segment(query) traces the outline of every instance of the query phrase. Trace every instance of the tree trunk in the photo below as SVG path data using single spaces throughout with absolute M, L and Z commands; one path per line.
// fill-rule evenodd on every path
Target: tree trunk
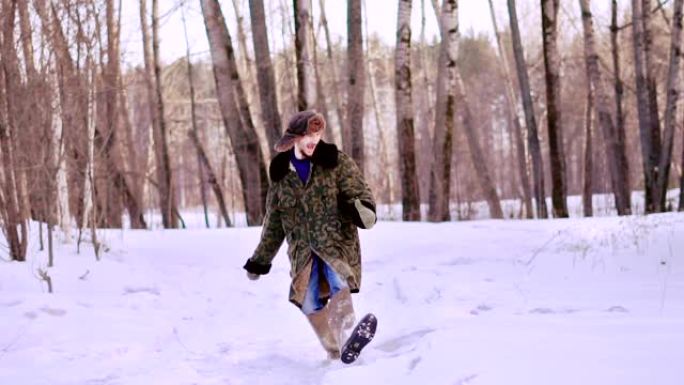
M 390 165 L 387 133 L 384 126 L 378 101 L 378 94 L 376 84 L 376 77 L 374 69 L 374 61 L 368 44 L 366 44 L 364 55 L 364 65 L 366 69 L 367 78 L 372 105 L 372 108 L 378 134 L 379 150 L 379 156 L 382 169 L 387 170 L 387 172 L 381 174 L 381 178 L 380 182 L 386 195 L 383 198 L 388 205 L 391 216 L 394 199 L 394 168 Z M 364 39 L 369 42 L 369 34 L 368 18 L 364 19 L 365 33 Z M 363 13 L 368 14 L 366 6 L 366 1 L 362 0 Z M 380 67 L 383 67 L 381 61 Z
M 212 58 L 217 93 L 223 121 L 233 146 L 243 188 L 243 193 L 248 225 L 260 225 L 263 218 L 268 181 L 264 159 L 250 114 L 244 91 L 241 84 L 236 64 L 230 35 L 226 26 L 222 12 L 217 0 L 202 0 L 201 5 Z
M 193 128 L 189 135 L 195 147 L 202 166 L 207 172 L 208 179 L 207 181 L 211 186 L 216 198 L 220 211 L 222 217 L 227 227 L 231 227 L 232 225 L 225 202 L 223 189 L 217 178 L 216 174 L 210 164 L 209 159 L 202 145 L 198 135 L 199 135 L 196 125 Z
M 508 7 L 514 55 L 516 64 L 516 69 L 525 116 L 526 123 L 528 134 L 528 145 L 532 160 L 533 182 L 537 213 L 537 218 L 548 218 L 548 213 L 545 198 L 544 170 L 536 120 L 534 110 L 528 73 L 523 51 L 523 47 L 518 24 L 516 6 L 515 0 L 508 0 Z
M 439 22 L 441 39 L 438 66 L 438 76 L 437 93 L 435 105 L 435 119 L 433 143 L 434 158 L 430 178 L 429 204 L 428 217 L 430 221 L 442 221 L 449 220 L 449 200 L 453 128 L 455 109 L 454 105 L 455 101 L 454 93 L 456 88 L 456 63 L 458 52 L 458 5 L 456 0 L 448 0 L 443 3 L 441 11 L 435 9 L 437 18 Z
M 658 211 L 663 212 L 667 210 L 666 203 L 666 199 L 675 132 L 677 103 L 679 98 L 679 78 L 681 54 L 682 12 L 683 0 L 675 0 L 674 5 L 674 14 L 672 22 L 673 27 L 672 32 L 670 50 L 670 59 L 667 82 L 667 97 L 664 121 L 663 146 L 660 156 L 655 194 L 656 203 L 658 204 Z
M 656 161 L 658 154 L 655 153 L 655 147 L 653 129 L 657 126 L 657 122 L 653 122 L 653 116 L 651 113 L 645 54 L 644 25 L 642 21 L 642 4 L 640 0 L 632 0 L 634 60 L 635 66 L 636 90 L 636 96 L 642 157 L 642 161 L 644 176 L 645 202 L 645 212 L 650 213 L 655 212 L 655 205 L 654 186 L 656 178 Z
M 347 17 L 348 44 L 347 49 L 348 80 L 347 101 L 347 115 L 348 123 L 345 125 L 349 130 L 351 137 L 343 138 L 345 146 L 344 150 L 348 152 L 351 150 L 351 156 L 356 162 L 362 173 L 364 172 L 364 135 L 363 124 L 365 95 L 364 91 L 365 81 L 362 36 L 362 11 L 361 0 L 348 0 Z
M 615 106 L 616 126 L 617 144 L 620 156 L 619 163 L 619 167 L 626 169 L 630 168 L 626 153 L 625 113 L 623 111 L 623 101 L 624 87 L 621 75 L 621 70 L 618 40 L 618 34 L 619 30 L 618 23 L 618 7 L 617 0 L 612 0 L 611 5 L 611 48 L 614 74 Z M 629 199 L 631 200 L 631 194 Z
M 311 34 L 313 61 L 313 65 L 315 77 L 316 96 L 315 107 L 316 110 L 323 115 L 327 122 L 329 122 L 329 116 L 326 95 L 324 88 L 323 80 L 321 76 L 319 56 L 318 55 L 318 47 L 317 38 L 312 27 Z M 328 142 L 333 142 L 334 139 L 332 130 L 325 130 L 323 136 L 324 139 Z
M 684 212 L 684 135 L 681 136 L 683 137 L 682 144 L 682 150 L 681 167 L 682 173 L 680 177 L 680 185 L 679 202 L 678 211 L 682 212 L 683 210 Z
M 302 111 L 314 108 L 316 103 L 316 93 L 315 76 L 312 56 L 311 7 L 310 0 L 293 0 L 295 13 L 294 17 L 295 23 L 295 43 L 298 90 L 297 99 L 297 107 L 299 111 Z
M 201 143 L 199 136 L 199 131 L 197 123 L 194 80 L 192 75 L 193 71 L 190 55 L 190 50 L 186 27 L 185 18 L 183 13 L 183 19 L 184 33 L 186 45 L 187 74 L 190 93 L 191 109 L 191 119 L 192 129 L 189 135 L 196 149 L 198 157 L 199 175 L 203 204 L 205 212 L 205 218 L 207 227 L 209 227 L 206 205 L 206 195 L 204 185 L 204 169 L 208 174 L 208 181 L 214 192 L 220 212 L 227 227 L 232 227 L 225 202 L 223 189 L 216 176 L 216 174 L 210 164 L 209 159 Z
M 661 153 L 661 128 L 659 116 L 659 107 L 657 91 L 657 84 L 655 62 L 653 50 L 653 37 L 651 17 L 652 17 L 651 6 L 651 0 L 642 0 L 643 47 L 646 81 L 646 86 L 648 94 L 648 104 L 651 126 L 650 136 L 651 136 L 652 149 L 650 162 L 653 172 L 652 186 L 653 212 L 658 211 L 659 204 L 657 187 L 660 171 L 658 167 Z
M 541 0 L 543 48 L 544 56 L 547 111 L 547 124 L 549 139 L 549 153 L 551 165 L 553 215 L 559 218 L 568 217 L 567 197 L 566 162 L 564 153 L 561 108 L 560 59 L 558 48 L 558 22 L 559 0 Z
M 517 112 L 518 103 L 513 90 L 513 83 L 509 68 L 507 57 L 502 43 L 497 21 L 492 0 L 489 0 L 489 6 L 500 59 L 500 64 L 506 84 L 506 91 L 505 95 L 509 113 L 509 119 L 513 122 L 515 143 L 517 158 L 517 167 L 523 192 L 523 197 L 527 219 L 530 219 L 534 217 L 530 187 L 530 183 L 527 168 L 528 159 L 521 130 L 520 118 Z
M 126 205 L 129 212 L 131 229 L 147 229 L 147 224 L 144 217 L 144 210 L 143 187 L 146 182 L 145 176 L 148 170 L 140 168 L 139 156 L 134 146 L 133 135 L 133 129 L 130 120 L 129 113 L 120 72 L 119 73 L 117 98 L 119 98 L 120 112 L 120 118 L 124 127 L 122 132 L 124 139 L 122 139 L 123 145 L 120 145 L 117 155 L 120 160 L 120 175 L 125 184 L 124 195 Z M 126 179 L 126 175 L 131 175 L 127 178 Z
M 250 0 L 250 16 L 255 56 L 257 65 L 257 79 L 261 104 L 262 120 L 264 124 L 266 135 L 269 145 L 269 151 L 272 152 L 275 145 L 280 138 L 283 129 L 279 112 L 277 98 L 277 84 L 275 80 L 268 39 L 263 0 Z
M 397 133 L 399 148 L 400 170 L 402 198 L 402 217 L 404 221 L 420 221 L 420 200 L 418 184 L 418 178 L 416 172 L 416 159 L 414 125 L 414 115 L 412 93 L 411 62 L 411 16 L 412 0 L 399 0 L 398 9 L 395 61 L 395 85 Z
M 132 228 L 146 228 L 141 203 L 131 184 L 123 173 L 123 156 L 121 152 L 121 145 L 118 140 L 121 127 L 120 122 L 119 90 L 121 72 L 120 67 L 119 39 L 120 35 L 120 25 L 115 22 L 115 14 L 113 0 L 107 0 L 106 9 L 107 31 L 107 50 L 108 64 L 105 70 L 105 89 L 106 127 L 98 133 L 102 141 L 102 153 L 105 158 L 108 174 L 107 183 L 111 183 L 118 202 L 123 201 L 129 214 Z M 109 226 L 121 227 L 121 206 L 109 204 L 106 222 Z
M 2 2 L 3 16 L 0 20 L 2 24 L 2 45 L 0 49 L 2 60 L 0 79 L 0 151 L 2 155 L 3 177 L 3 189 L 0 206 L 3 210 L 2 227 L 9 245 L 9 254 L 11 259 L 17 261 L 25 261 L 27 246 L 27 226 L 26 219 L 22 217 L 22 195 L 16 173 L 13 139 L 14 132 L 18 129 L 16 125 L 16 112 L 13 99 L 18 78 L 17 56 L 14 47 L 14 26 L 16 11 L 16 2 L 12 0 L 6 0 Z
M 94 174 L 95 164 L 95 155 L 94 146 L 96 126 L 95 117 L 97 116 L 96 91 L 96 73 L 97 73 L 91 51 L 88 49 L 86 61 L 84 70 L 88 77 L 86 83 L 87 97 L 87 101 L 84 107 L 87 112 L 86 130 L 87 140 L 87 160 L 83 191 L 84 191 L 83 214 L 79 229 L 81 231 L 90 225 L 91 239 L 96 260 L 100 260 L 100 247 L 97 238 L 96 224 L 98 220 L 97 199 Z
M 606 150 L 607 163 L 610 174 L 611 185 L 615 200 L 618 215 L 627 215 L 631 214 L 629 170 L 621 164 L 621 158 L 627 156 L 621 153 L 617 133 L 613 122 L 609 98 L 604 88 L 599 66 L 599 58 L 595 46 L 593 23 L 589 0 L 579 0 L 582 18 L 585 46 L 585 54 L 587 77 L 591 91 L 592 103 L 595 107 L 598 115 L 598 122 L 603 133 Z
M 163 98 L 159 43 L 158 10 L 158 0 L 152 0 L 152 40 L 153 62 L 155 80 L 156 102 L 156 106 L 159 132 L 156 139 L 157 166 L 159 179 L 160 201 L 162 208 L 162 217 L 164 228 L 178 228 L 178 222 L 176 197 L 170 159 L 167 129 L 165 121 L 164 103 Z M 141 0 L 141 9 L 142 3 L 146 0 Z
M 436 15 L 440 23 L 440 32 L 442 39 L 442 43 L 440 47 L 440 69 L 447 74 L 447 81 L 439 82 L 437 95 L 434 138 L 435 163 L 431 177 L 430 205 L 428 216 L 431 221 L 450 220 L 449 203 L 450 191 L 453 128 L 457 105 L 459 109 L 472 160 L 477 173 L 477 178 L 489 207 L 491 218 L 502 218 L 503 215 L 497 193 L 489 171 L 486 165 L 476 130 L 473 125 L 472 116 L 461 77 L 456 67 L 456 63 L 458 55 L 458 0 L 448 0 L 443 3 L 442 11 Z M 438 72 L 438 80 L 445 77 Z
M 328 64 L 330 71 L 330 76 L 332 84 L 332 96 L 337 116 L 340 140 L 348 135 L 348 130 L 345 129 L 346 120 L 344 114 L 344 107 L 342 102 L 339 97 L 340 93 L 338 85 L 337 66 L 337 62 L 334 58 L 332 48 L 332 43 L 326 16 L 325 11 L 325 5 L 324 0 L 319 0 L 320 10 L 320 22 L 323 27 L 326 39 L 326 51 L 329 63 Z
M 585 133 L 584 156 L 584 164 L 583 193 L 582 195 L 583 211 L 585 217 L 593 217 L 593 104 L 594 94 L 588 79 L 587 92 L 587 97 L 585 111 Z
M 477 131 L 472 118 L 472 115 L 463 82 L 459 74 L 457 73 L 456 101 L 460 107 L 463 125 L 468 143 L 471 157 L 480 187 L 488 204 L 491 219 L 503 219 L 503 213 L 495 184 L 491 178 L 491 174 L 486 162 L 485 157 L 478 138 Z

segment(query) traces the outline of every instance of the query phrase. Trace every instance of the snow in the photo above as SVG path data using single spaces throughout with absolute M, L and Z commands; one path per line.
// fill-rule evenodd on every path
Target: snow
M 304 316 L 288 302 L 289 266 L 283 245 L 270 274 L 255 282 L 247 280 L 241 266 L 257 244 L 261 228 L 99 231 L 108 249 L 97 262 L 89 244 L 82 244 L 78 255 L 75 243 L 58 242 L 54 268 L 47 269 L 53 281 L 54 293 L 50 295 L 35 271 L 46 266 L 47 254 L 32 241 L 28 263 L 0 261 L 0 383 L 30 385 L 141 384 L 256 384 L 271 385 L 428 384 L 432 385 L 539 384 L 636 384 L 681 385 L 684 377 L 684 214 L 669 213 L 660 215 L 535 221 L 481 221 L 440 223 L 380 222 L 373 230 L 361 231 L 364 272 L 362 292 L 354 297 L 357 316 L 373 311 L 380 320 L 376 337 L 353 366 L 327 360 Z M 32 235 L 37 236 L 37 224 L 32 224 Z

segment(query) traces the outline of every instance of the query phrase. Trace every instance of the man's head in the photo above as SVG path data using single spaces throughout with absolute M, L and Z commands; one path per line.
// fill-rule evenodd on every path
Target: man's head
M 288 151 L 294 147 L 297 155 L 312 156 L 317 145 L 321 139 L 323 131 L 326 127 L 326 122 L 322 115 L 311 110 L 295 113 L 289 121 L 287 130 L 275 146 L 276 152 L 284 152 Z

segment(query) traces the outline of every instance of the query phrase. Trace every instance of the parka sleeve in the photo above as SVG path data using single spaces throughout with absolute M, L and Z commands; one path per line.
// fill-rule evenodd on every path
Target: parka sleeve
M 272 185 L 268 190 L 266 204 L 266 211 L 264 219 L 260 241 L 252 257 L 247 260 L 244 269 L 251 273 L 261 275 L 268 274 L 272 265 L 271 263 L 278 251 L 284 240 L 285 236 L 281 221 L 281 213 L 278 208 L 277 199 L 277 195 Z
M 372 192 L 364 179 L 360 170 L 352 158 L 340 151 L 339 158 L 338 188 L 340 192 L 338 199 L 339 208 L 343 216 L 348 216 L 357 227 L 364 229 L 370 228 L 376 223 L 376 206 Z

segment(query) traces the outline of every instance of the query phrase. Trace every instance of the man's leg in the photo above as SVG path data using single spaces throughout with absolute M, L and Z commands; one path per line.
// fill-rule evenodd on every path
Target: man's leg
M 319 278 L 320 280 L 318 263 L 323 263 L 318 257 L 314 256 L 312 264 L 310 280 L 301 310 L 307 317 L 321 344 L 328 354 L 328 358 L 337 360 L 340 356 L 340 346 L 341 342 L 338 341 L 338 334 L 333 331 L 329 322 L 330 316 L 330 308 L 323 303 L 319 297 Z
M 330 287 L 331 293 L 331 297 L 327 307 L 329 308 L 329 317 L 330 328 L 335 336 L 340 350 L 354 326 L 355 318 L 352 299 L 350 290 L 347 285 L 333 269 L 328 265 L 321 261 L 325 265 L 323 270 Z

